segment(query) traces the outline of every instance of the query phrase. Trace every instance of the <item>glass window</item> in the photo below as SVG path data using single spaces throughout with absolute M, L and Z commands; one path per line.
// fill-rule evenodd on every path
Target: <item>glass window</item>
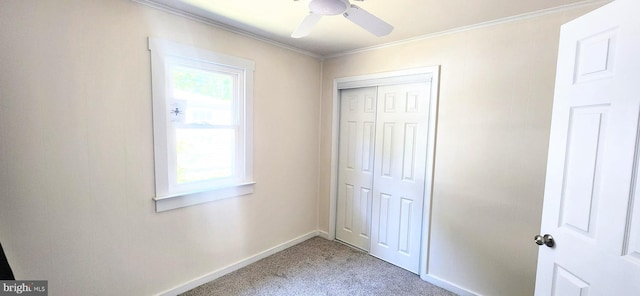
M 149 43 L 152 59 L 152 80 L 154 115 L 154 149 L 156 168 L 156 207 L 158 211 L 228 197 L 251 193 L 253 189 L 251 144 L 252 134 L 252 98 L 253 62 L 223 55 L 150 37 Z

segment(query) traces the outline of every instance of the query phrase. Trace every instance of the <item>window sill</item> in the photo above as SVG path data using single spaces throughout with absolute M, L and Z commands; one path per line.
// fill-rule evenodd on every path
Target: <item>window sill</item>
M 248 182 L 231 186 L 196 192 L 181 193 L 172 195 L 156 197 L 152 199 L 156 202 L 156 212 L 161 212 L 194 205 L 227 198 L 245 195 L 253 193 L 255 182 Z

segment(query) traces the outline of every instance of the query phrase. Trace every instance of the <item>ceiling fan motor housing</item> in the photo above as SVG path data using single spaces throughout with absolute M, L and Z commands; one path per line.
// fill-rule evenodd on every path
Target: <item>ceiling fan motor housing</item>
M 313 0 L 309 4 L 309 9 L 314 13 L 321 15 L 338 15 L 343 13 L 350 7 L 349 0 Z

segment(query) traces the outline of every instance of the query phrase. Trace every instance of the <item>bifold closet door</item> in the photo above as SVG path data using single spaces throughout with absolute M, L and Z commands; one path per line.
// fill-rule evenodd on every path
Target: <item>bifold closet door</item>
M 423 83 L 396 85 L 378 87 L 378 103 L 376 119 L 376 135 L 372 208 L 372 220 L 370 254 L 415 273 L 419 272 L 424 197 L 427 153 L 430 97 L 430 84 Z
M 420 83 L 350 89 L 341 90 L 338 187 L 336 230 L 336 238 L 351 245 L 368 251 L 372 255 L 415 273 L 419 271 L 426 165 L 430 94 L 430 85 L 426 83 Z
M 374 150 L 377 88 L 372 86 L 367 88 L 347 89 L 341 91 L 339 152 L 338 191 L 336 221 L 336 238 L 351 245 L 368 251 L 370 243 L 371 209 L 374 159 Z

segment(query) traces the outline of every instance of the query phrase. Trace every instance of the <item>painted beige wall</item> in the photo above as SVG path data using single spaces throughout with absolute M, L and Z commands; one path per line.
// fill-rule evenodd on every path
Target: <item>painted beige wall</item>
M 50 295 L 152 295 L 181 284 L 317 229 L 318 140 L 321 63 L 316 59 L 125 0 L 95 1 L 40 1 L 2 0 L 0 5 L 0 239 L 18 279 L 49 279 Z M 150 61 L 146 38 L 151 35 L 255 61 L 255 122 L 254 173 L 257 184 L 253 195 L 219 201 L 158 214 L 151 199 L 154 195 Z
M 438 65 L 441 69 L 431 229 L 431 240 L 428 269 L 431 275 L 468 290 L 485 295 L 533 295 L 538 247 L 531 240 L 539 231 L 557 52 L 560 25 L 585 12 L 583 9 L 517 21 L 330 59 L 323 64 L 323 80 L 319 228 L 328 232 L 332 116 L 332 83 L 335 78 Z

